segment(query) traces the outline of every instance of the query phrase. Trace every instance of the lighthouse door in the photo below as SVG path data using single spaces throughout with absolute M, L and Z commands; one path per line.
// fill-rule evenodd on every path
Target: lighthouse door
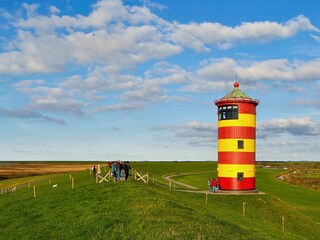
M 242 172 L 238 172 L 237 175 L 237 179 L 238 181 L 242 181 L 244 178 L 244 173 Z

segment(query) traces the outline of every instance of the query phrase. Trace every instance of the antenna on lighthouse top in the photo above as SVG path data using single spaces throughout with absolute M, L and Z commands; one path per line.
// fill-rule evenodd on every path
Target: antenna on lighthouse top
M 236 74 L 236 80 L 234 84 L 234 87 L 237 88 L 239 87 L 239 85 L 237 73 Z

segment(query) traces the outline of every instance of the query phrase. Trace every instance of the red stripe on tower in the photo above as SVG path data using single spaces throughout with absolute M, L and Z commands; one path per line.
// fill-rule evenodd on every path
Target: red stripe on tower
M 255 164 L 255 152 L 218 152 L 218 157 L 220 165 L 221 164 Z
M 240 138 L 247 139 L 255 139 L 256 137 L 256 131 L 255 127 L 245 127 L 239 126 L 241 127 L 235 126 L 237 127 L 219 127 L 218 130 L 218 138 L 220 139 L 237 138 L 242 139 Z

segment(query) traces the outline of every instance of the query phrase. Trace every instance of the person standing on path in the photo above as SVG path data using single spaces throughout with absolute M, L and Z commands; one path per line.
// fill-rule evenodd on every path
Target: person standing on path
M 101 172 L 100 164 L 98 164 L 97 173 L 98 176 L 100 176 Z
M 212 182 L 210 178 L 208 180 L 208 192 L 212 191 L 211 190 L 211 186 Z
M 112 172 L 115 182 L 116 180 L 116 162 L 113 162 L 112 165 L 111 169 L 112 167 Z
M 126 162 L 125 162 L 123 167 L 125 174 L 125 181 L 129 180 L 128 179 L 129 173 L 130 168 L 131 170 L 131 166 L 130 166 L 128 161 Z
M 120 181 L 120 160 L 117 160 L 116 164 L 115 162 L 116 174 L 116 181 Z
M 212 185 L 212 190 L 215 194 L 218 190 L 217 185 L 217 182 L 215 178 L 213 178 L 212 180 L 211 187 Z
M 95 179 L 96 175 L 96 168 L 94 164 L 91 169 L 91 173 L 94 177 Z

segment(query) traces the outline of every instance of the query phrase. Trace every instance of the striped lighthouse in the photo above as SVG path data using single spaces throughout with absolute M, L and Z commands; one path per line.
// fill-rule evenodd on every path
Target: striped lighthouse
M 215 104 L 218 108 L 218 180 L 221 190 L 255 190 L 255 154 L 256 122 L 256 107 L 259 103 L 259 101 L 251 98 L 239 90 L 239 82 L 234 82 L 234 90 L 222 98 L 215 101 Z

